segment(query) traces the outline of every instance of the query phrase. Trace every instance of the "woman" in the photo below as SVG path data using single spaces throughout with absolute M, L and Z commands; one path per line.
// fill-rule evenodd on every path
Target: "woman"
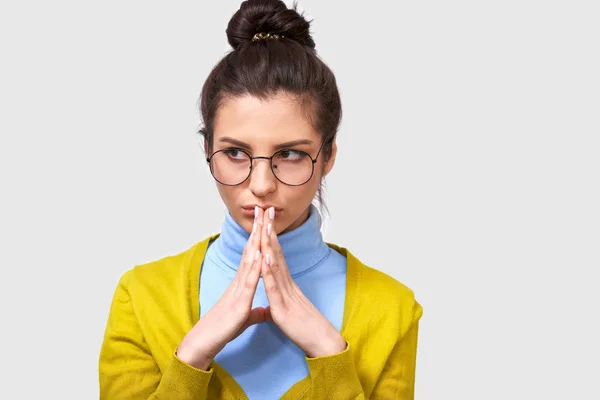
M 272 0 L 249 0 L 233 15 L 226 32 L 233 50 L 214 68 L 204 84 L 201 96 L 202 130 L 207 161 L 227 210 L 221 232 L 205 239 L 184 252 L 133 268 L 121 277 L 112 302 L 99 362 L 101 399 L 413 399 L 418 329 L 422 309 L 409 288 L 387 275 L 363 264 L 346 249 L 323 241 L 320 231 L 321 217 L 312 200 L 321 198 L 321 181 L 333 168 L 337 150 L 335 139 L 341 116 L 341 104 L 335 78 L 330 69 L 317 57 L 307 21 L 293 9 L 288 9 L 283 2 Z

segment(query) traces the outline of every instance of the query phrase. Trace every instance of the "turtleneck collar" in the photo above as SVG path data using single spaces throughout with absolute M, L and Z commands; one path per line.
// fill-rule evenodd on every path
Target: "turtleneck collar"
M 329 254 L 330 248 L 324 241 L 320 230 L 321 226 L 321 216 L 317 208 L 311 203 L 308 218 L 301 226 L 277 236 L 292 277 L 302 274 L 316 266 Z M 249 234 L 234 220 L 230 213 L 226 212 L 220 235 L 213 243 L 215 254 L 222 264 L 234 273 L 240 264 L 242 252 L 249 238 Z

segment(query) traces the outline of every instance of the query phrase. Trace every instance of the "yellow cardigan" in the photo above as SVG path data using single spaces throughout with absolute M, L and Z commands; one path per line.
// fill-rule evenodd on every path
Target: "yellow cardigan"
M 243 390 L 228 372 L 214 361 L 208 371 L 197 369 L 179 360 L 175 354 L 177 346 L 199 318 L 199 281 L 201 266 L 209 243 L 220 235 L 216 234 L 207 238 L 181 253 L 131 268 L 121 276 L 113 297 L 99 357 L 99 375 L 100 399 L 109 400 L 169 400 L 248 399 Z M 337 354 L 315 358 L 306 358 L 309 374 L 290 388 L 281 399 L 397 399 L 404 400 L 413 399 L 419 322 L 423 312 L 411 289 L 389 276 L 365 265 L 344 248 L 328 243 L 329 246 L 347 258 L 347 278 L 345 304 L 341 333 L 348 343 L 347 349 Z

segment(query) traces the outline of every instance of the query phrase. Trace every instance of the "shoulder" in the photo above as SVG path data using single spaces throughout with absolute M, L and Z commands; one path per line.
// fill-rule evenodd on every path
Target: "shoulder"
M 414 291 L 402 282 L 395 278 L 379 270 L 359 262 L 357 270 L 359 281 L 357 286 L 360 300 L 370 311 L 374 318 L 379 318 L 387 320 L 399 327 L 401 332 L 404 333 L 421 318 L 423 311 L 421 304 L 417 300 Z
M 353 292 L 352 307 L 351 313 L 361 321 L 369 321 L 377 325 L 383 323 L 387 326 L 393 326 L 399 329 L 399 334 L 403 335 L 415 324 L 419 321 L 423 313 L 423 309 L 412 289 L 400 280 L 382 271 L 363 262 L 346 249 L 335 246 L 333 247 L 346 256 L 348 261 L 348 289 Z
M 123 273 L 120 280 L 120 284 L 125 286 L 129 290 L 133 291 L 153 289 L 154 292 L 161 289 L 168 290 L 172 289 L 174 285 L 180 285 L 188 280 L 189 277 L 199 270 L 207 248 L 210 242 L 219 235 L 213 235 L 193 244 L 193 245 L 179 252 L 172 254 L 147 262 L 135 265 Z
M 162 335 L 166 332 L 156 326 L 171 326 L 170 337 L 174 342 L 181 339 L 190 328 L 189 324 L 197 318 L 199 303 L 192 300 L 197 296 L 199 284 L 199 275 L 204 256 L 209 243 L 216 236 L 211 236 L 178 253 L 162 257 L 152 261 L 136 265 L 122 274 L 115 292 L 111 313 L 113 318 L 129 318 L 134 315 L 138 325 L 148 340 L 158 342 L 166 340 Z

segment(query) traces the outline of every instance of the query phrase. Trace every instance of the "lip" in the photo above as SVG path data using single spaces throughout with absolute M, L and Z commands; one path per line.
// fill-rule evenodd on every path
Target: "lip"
M 265 211 L 269 209 L 270 207 L 274 207 L 275 209 L 275 217 L 276 217 L 281 214 L 281 213 L 283 209 L 279 207 L 268 204 L 261 205 L 259 204 L 250 204 L 246 205 L 242 205 L 242 211 L 243 215 L 247 216 L 254 217 L 254 211 L 256 206 L 257 206 Z

